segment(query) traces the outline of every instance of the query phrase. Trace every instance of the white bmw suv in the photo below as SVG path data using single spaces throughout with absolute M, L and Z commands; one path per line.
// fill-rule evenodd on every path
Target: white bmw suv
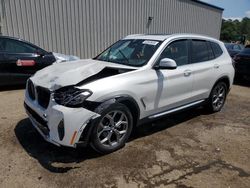
M 234 74 L 234 68 L 230 57 L 223 43 L 215 39 L 204 36 L 189 34 L 157 35 L 149 35 L 140 34 L 128 36 L 117 42 L 93 59 L 79 60 L 69 63 L 54 64 L 38 72 L 27 81 L 27 86 L 24 105 L 27 113 L 33 125 L 46 140 L 56 145 L 73 147 L 84 146 L 89 143 L 97 151 L 103 153 L 112 152 L 124 146 L 130 135 L 133 128 L 146 121 L 153 120 L 172 113 L 192 107 L 203 105 L 212 112 L 219 112 L 224 104 L 227 95 L 232 85 Z

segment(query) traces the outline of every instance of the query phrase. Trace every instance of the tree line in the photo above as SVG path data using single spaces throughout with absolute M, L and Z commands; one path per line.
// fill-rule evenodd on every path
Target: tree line
M 250 41 L 250 18 L 244 17 L 241 21 L 237 20 L 233 20 L 229 19 L 227 20 L 223 19 L 222 21 L 222 25 L 220 38 L 222 41 L 229 42 L 234 42 L 239 41 L 244 44 L 246 41 L 246 40 Z

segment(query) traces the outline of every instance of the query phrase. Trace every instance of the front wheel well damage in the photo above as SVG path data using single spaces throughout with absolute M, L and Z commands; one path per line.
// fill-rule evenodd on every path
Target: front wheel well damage
M 118 100 L 119 103 L 123 104 L 128 107 L 133 117 L 133 125 L 136 126 L 139 118 L 139 108 L 137 104 L 135 102 L 125 98 L 124 99 L 120 98 L 122 99 Z
M 135 100 L 131 97 L 119 97 L 121 96 L 106 100 L 101 103 L 102 102 L 94 103 L 90 102 L 88 107 L 90 110 L 90 106 L 92 106 L 91 109 L 92 110 L 97 113 L 99 113 L 104 109 L 117 102 L 122 104 L 126 106 L 130 111 L 133 117 L 133 126 L 134 128 L 137 124 L 139 119 L 140 114 L 139 107 Z M 90 139 L 93 126 L 93 123 L 97 123 L 96 122 L 98 118 L 94 119 L 91 119 L 86 126 L 81 135 L 79 141 L 80 143 L 77 145 L 82 146 L 86 146 L 89 142 Z M 94 109 L 93 110 L 93 105 L 96 108 Z M 97 107 L 96 104 L 99 104 Z
M 96 113 L 100 113 L 103 109 L 105 109 L 111 105 L 117 102 L 122 104 L 129 108 L 130 111 L 133 117 L 133 125 L 136 125 L 140 116 L 140 111 L 139 107 L 137 103 L 132 97 L 126 95 L 124 96 L 117 96 L 104 101 L 100 103 L 100 104 L 95 110 Z

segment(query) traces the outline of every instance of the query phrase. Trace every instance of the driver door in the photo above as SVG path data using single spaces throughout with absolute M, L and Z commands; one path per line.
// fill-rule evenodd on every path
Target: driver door
M 158 87 L 154 107 L 159 112 L 169 110 L 187 104 L 191 102 L 192 95 L 192 91 L 194 79 L 192 71 L 192 67 L 189 64 L 189 40 L 178 40 L 169 44 L 164 50 L 160 56 L 158 63 L 159 63 L 161 59 L 165 58 L 169 58 L 175 60 L 177 67 L 176 69 L 161 69 L 155 70 L 158 78 Z

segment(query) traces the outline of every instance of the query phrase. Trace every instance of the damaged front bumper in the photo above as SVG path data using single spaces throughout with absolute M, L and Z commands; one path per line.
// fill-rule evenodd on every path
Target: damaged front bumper
M 77 145 L 86 145 L 87 139 L 81 137 L 86 129 L 90 130 L 89 129 L 88 125 L 91 121 L 100 116 L 100 115 L 96 113 L 81 107 L 77 108 L 71 108 L 63 106 L 58 104 L 50 97 L 50 101 L 48 106 L 46 109 L 40 106 L 36 100 L 32 100 L 26 92 L 24 105 L 27 113 L 34 127 L 35 127 L 45 140 L 55 145 L 60 146 L 77 147 Z M 85 133 L 84 136 L 88 136 Z

